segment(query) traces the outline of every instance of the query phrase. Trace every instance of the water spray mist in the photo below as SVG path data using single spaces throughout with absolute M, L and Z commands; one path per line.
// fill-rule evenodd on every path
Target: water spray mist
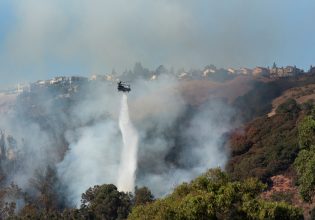
M 138 134 L 131 122 L 129 115 L 127 95 L 123 93 L 121 103 L 121 107 L 119 119 L 119 126 L 122 134 L 123 144 L 123 148 L 121 154 L 121 160 L 119 169 L 118 174 L 118 180 L 117 184 L 118 190 L 128 192 L 133 192 L 135 185 L 135 175 L 137 167 L 137 161 L 138 139 Z

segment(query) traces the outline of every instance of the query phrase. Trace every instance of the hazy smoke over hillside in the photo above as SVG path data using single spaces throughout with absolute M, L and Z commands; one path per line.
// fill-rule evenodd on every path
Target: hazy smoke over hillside
M 275 1 L 271 0 L 259 1 L 241 0 L 242 3 L 211 0 L 205 1 L 169 0 L 152 1 L 138 0 L 132 1 L 120 0 L 94 1 L 80 0 L 79 2 L 72 0 L 67 1 L 55 0 L 38 1 L 32 0 L 25 1 L 5 0 L 2 19 L 6 25 L 1 27 L 0 50 L 0 72 L 5 75 L 0 83 L 7 82 L 14 83 L 19 81 L 42 78 L 47 78 L 49 73 L 70 74 L 110 71 L 114 68 L 119 71 L 123 71 L 127 68 L 131 68 L 135 62 L 140 61 L 153 68 L 161 64 L 168 66 L 191 68 L 196 67 L 201 68 L 210 62 L 222 67 L 235 66 L 265 66 L 270 65 L 275 61 L 285 65 L 291 62 L 299 66 L 307 67 L 314 61 L 305 55 L 305 51 L 309 53 L 314 50 L 314 31 L 308 27 L 312 26 L 314 4 L 289 4 L 284 0 Z M 295 14 L 297 8 L 305 13 Z M 300 25 L 299 20 L 303 20 L 303 25 Z
M 80 88 L 79 92 L 73 94 L 71 99 L 60 96 L 51 91 L 44 93 L 37 94 L 33 101 L 31 110 L 26 108 L 31 99 L 18 99 L 18 104 L 15 112 L 11 113 L 11 117 L 1 118 L 0 127 L 6 129 L 7 133 L 12 134 L 18 143 L 18 150 L 21 155 L 23 167 L 11 175 L 7 182 L 14 181 L 21 187 L 26 190 L 30 187 L 29 179 L 33 177 L 35 170 L 46 165 L 56 165 L 59 178 L 64 188 L 60 190 L 72 204 L 79 205 L 81 194 L 88 188 L 97 184 L 112 183 L 117 184 L 117 178 L 122 159 L 122 167 L 126 161 L 132 169 L 130 173 L 134 172 L 135 168 L 134 160 L 127 162 L 125 156 L 121 157 L 123 142 L 118 123 L 121 95 L 116 90 L 116 84 L 97 82 L 90 82 Z M 169 76 L 161 75 L 158 80 L 148 81 L 139 79 L 132 83 L 132 91 L 128 96 L 130 117 L 139 133 L 138 166 L 136 174 L 135 184 L 139 186 L 148 186 L 156 196 L 164 195 L 180 182 L 189 180 L 209 168 L 219 166 L 223 167 L 227 159 L 228 154 L 223 147 L 224 135 L 232 127 L 231 122 L 233 111 L 223 102 L 216 100 L 209 101 L 199 106 L 189 106 L 182 97 L 179 89 L 177 80 Z M 118 182 L 119 188 L 129 191 L 132 186 L 125 188 Z M 129 156 L 134 159 L 136 150 L 132 149 Z M 127 101 L 124 95 L 123 102 L 123 108 Z M 136 144 L 137 140 L 131 140 Z

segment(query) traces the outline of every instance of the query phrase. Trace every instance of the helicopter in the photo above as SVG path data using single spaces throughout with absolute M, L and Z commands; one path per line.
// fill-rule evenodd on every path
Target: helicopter
M 119 81 L 118 83 L 118 87 L 117 88 L 120 93 L 120 91 L 123 92 L 128 92 L 128 94 L 131 90 L 130 85 L 125 82 Z

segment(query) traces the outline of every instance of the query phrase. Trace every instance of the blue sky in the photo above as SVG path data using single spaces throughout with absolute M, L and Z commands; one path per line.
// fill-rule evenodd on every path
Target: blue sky
M 307 70 L 311 64 L 315 65 L 315 1 L 311 0 L 296 1 L 292 0 L 237 0 L 233 1 L 203 0 L 190 1 L 186 0 L 161 0 L 157 1 L 137 0 L 130 1 L 126 0 L 89 0 L 47 0 L 43 1 L 35 0 L 1 0 L 0 5 L 0 71 L 1 79 L 0 86 L 39 79 L 49 78 L 58 75 L 85 75 L 110 72 L 114 67 L 118 72 L 131 68 L 135 62 L 140 61 L 145 67 L 154 68 L 161 64 L 169 67 L 182 68 L 201 68 L 208 64 L 213 64 L 219 67 L 242 67 L 269 66 L 274 61 L 280 65 L 296 65 Z

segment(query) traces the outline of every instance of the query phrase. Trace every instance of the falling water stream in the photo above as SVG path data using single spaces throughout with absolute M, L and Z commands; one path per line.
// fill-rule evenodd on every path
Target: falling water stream
M 117 184 L 118 190 L 126 192 L 133 192 L 135 185 L 135 177 L 137 166 L 137 161 L 138 139 L 138 134 L 136 130 L 133 126 L 130 119 L 129 114 L 128 103 L 128 99 L 126 94 L 122 94 L 121 105 L 119 120 L 119 125 L 122 135 L 123 142 L 123 146 L 121 154 L 121 159 L 120 166 L 118 172 L 118 180 Z

